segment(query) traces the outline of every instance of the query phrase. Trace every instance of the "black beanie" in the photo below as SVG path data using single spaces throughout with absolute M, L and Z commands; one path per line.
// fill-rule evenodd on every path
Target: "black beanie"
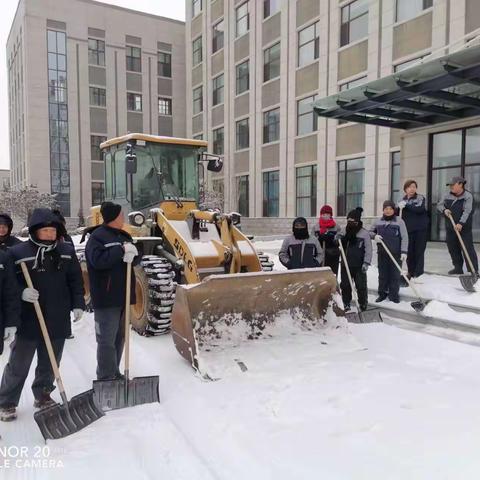
M 391 200 L 385 200 L 383 203 L 383 209 L 390 207 L 395 210 L 396 207 L 395 202 L 394 202 Z
M 352 219 L 357 222 L 360 222 L 361 218 L 361 215 L 363 211 L 363 209 L 362 207 L 358 207 L 353 210 L 350 211 L 347 216 L 347 220 L 350 219 Z
M 119 215 L 121 211 L 121 205 L 112 202 L 106 201 L 101 204 L 100 212 L 102 216 L 104 223 L 109 223 L 116 219 Z
M 295 238 L 299 240 L 307 239 L 309 237 L 308 226 L 307 220 L 303 217 L 297 217 L 294 221 L 292 226 L 292 230 Z

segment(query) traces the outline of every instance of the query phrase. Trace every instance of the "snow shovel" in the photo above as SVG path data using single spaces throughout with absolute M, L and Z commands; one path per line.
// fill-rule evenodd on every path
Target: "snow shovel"
M 429 302 L 422 299 L 414 285 L 402 269 L 388 248 L 381 239 L 379 242 L 387 253 L 393 263 L 399 271 L 401 275 L 407 283 L 412 290 L 414 295 L 419 299 L 410 303 L 413 309 L 417 312 L 421 313 Z
M 354 302 L 358 312 L 352 312 L 350 311 L 345 313 L 345 316 L 349 322 L 354 323 L 365 323 L 382 322 L 381 314 L 377 309 L 367 310 L 362 312 L 359 304 L 357 291 L 351 275 L 343 246 L 340 238 L 338 242 L 342 259 L 348 278 L 349 283 L 352 291 L 352 298 Z
M 465 258 L 469 267 L 471 274 L 463 274 L 459 276 L 460 281 L 462 286 L 467 292 L 474 293 L 476 292 L 475 285 L 479 278 L 478 274 L 476 273 L 472 262 L 460 233 L 455 227 L 455 223 L 451 215 L 448 215 L 448 217 L 456 234 L 462 249 Z
M 57 439 L 65 437 L 82 429 L 97 420 L 104 415 L 97 405 L 93 394 L 93 390 L 89 390 L 73 397 L 68 401 L 60 373 L 42 311 L 38 301 L 34 301 L 34 306 L 38 319 L 52 368 L 63 403 L 54 405 L 40 410 L 34 414 L 34 419 L 38 425 L 45 440 L 50 439 Z M 21 261 L 20 265 L 28 287 L 34 288 L 31 278 L 25 263 Z
M 125 340 L 124 363 L 124 378 L 108 380 L 97 380 L 93 382 L 93 387 L 97 400 L 103 411 L 125 408 L 143 404 L 159 402 L 159 376 L 151 376 L 137 377 L 130 380 L 129 375 L 129 349 L 131 300 L 131 275 L 132 267 L 131 263 L 127 263 L 126 293 L 125 312 Z

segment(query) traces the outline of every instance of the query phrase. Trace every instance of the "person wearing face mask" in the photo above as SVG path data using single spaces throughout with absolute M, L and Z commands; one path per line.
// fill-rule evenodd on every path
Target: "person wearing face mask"
M 20 323 L 11 350 L 9 360 L 3 373 L 0 388 L 0 420 L 7 421 L 16 419 L 16 410 L 24 384 L 27 378 L 34 355 L 37 354 L 37 364 L 32 389 L 35 399 L 34 408 L 45 408 L 56 403 L 49 395 L 54 389 L 54 377 L 37 316 L 33 304 L 38 301 L 43 312 L 56 359 L 60 363 L 66 338 L 71 334 L 70 314 L 72 310 L 76 322 L 80 319 L 85 308 L 83 282 L 79 263 L 72 246 L 66 243 L 58 243 L 59 222 L 49 209 L 39 208 L 34 210 L 29 221 L 29 240 L 11 248 L 8 253 L 15 265 L 16 280 L 21 291 L 21 304 Z M 25 263 L 29 271 L 34 288 L 27 287 L 20 265 L 21 261 Z
M 319 221 L 313 228 L 313 233 L 317 238 L 324 251 L 324 266 L 330 267 L 334 274 L 337 275 L 338 273 L 339 260 L 340 252 L 335 240 L 335 237 L 339 231 L 339 228 L 333 218 L 333 208 L 329 205 L 325 205 L 321 207 Z
M 375 301 L 378 303 L 383 301 L 387 298 L 394 303 L 399 303 L 400 273 L 388 255 L 381 243 L 382 240 L 400 266 L 407 259 L 408 245 L 408 234 L 405 223 L 402 219 L 396 216 L 395 203 L 390 200 L 386 200 L 383 204 L 383 216 L 379 219 L 375 221 L 370 230 L 370 234 L 377 244 L 379 281 L 378 282 L 378 297 Z
M 322 266 L 323 252 L 318 240 L 314 235 L 310 236 L 309 233 L 307 221 L 304 217 L 297 217 L 294 221 L 292 227 L 292 234 L 284 240 L 281 248 L 279 252 L 279 261 L 288 269 L 314 268 Z
M 8 249 L 21 242 L 20 240 L 11 234 L 13 227 L 13 220 L 8 214 L 4 213 L 0 213 L 0 250 L 6 251 Z
M 341 242 L 344 250 L 351 276 L 357 290 L 360 308 L 363 312 L 367 309 L 368 303 L 367 271 L 371 263 L 372 257 L 372 245 L 370 235 L 367 230 L 363 228 L 363 224 L 361 220 L 361 215 L 364 210 L 360 207 L 349 212 L 347 216 L 347 225 L 336 237 L 337 242 Z M 347 266 L 342 263 L 340 288 L 345 311 L 349 311 L 351 307 L 352 291 L 346 270 Z

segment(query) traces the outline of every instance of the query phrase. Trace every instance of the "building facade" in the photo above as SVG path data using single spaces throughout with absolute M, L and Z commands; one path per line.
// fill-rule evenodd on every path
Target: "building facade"
M 336 216 L 343 216 L 352 208 L 362 205 L 365 217 L 379 215 L 384 199 L 400 197 L 404 179 L 412 177 L 418 181 L 420 191 L 427 194 L 432 204 L 441 197 L 448 175 L 463 173 L 480 203 L 480 169 L 466 158 L 480 158 L 480 154 L 465 155 L 465 143 L 475 150 L 480 129 L 461 129 L 480 125 L 479 117 L 407 132 L 376 126 L 316 117 L 312 107 L 314 101 L 405 69 L 430 54 L 435 55 L 450 53 L 448 46 L 465 42 L 476 35 L 480 26 L 480 1 L 469 0 L 186 0 L 187 135 L 208 140 L 212 150 L 225 155 L 225 171 L 211 178 L 212 188 L 225 192 L 225 208 L 252 217 L 262 217 L 263 233 L 283 233 L 290 222 L 279 219 L 299 216 L 316 217 L 322 204 L 332 204 Z M 443 239 L 443 227 L 432 226 L 431 239 Z M 444 155 L 455 158 L 445 164 Z M 475 218 L 480 227 L 479 211 Z
M 87 216 L 90 206 L 101 201 L 103 188 L 103 163 L 98 146 L 103 140 L 132 132 L 184 137 L 186 133 L 185 98 L 185 23 L 178 21 L 88 0 L 20 0 L 7 42 L 7 61 L 9 85 L 11 184 L 13 188 L 29 185 L 56 194 L 65 217 Z

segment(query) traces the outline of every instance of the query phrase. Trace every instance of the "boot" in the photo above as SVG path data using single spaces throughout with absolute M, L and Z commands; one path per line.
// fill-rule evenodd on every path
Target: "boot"
M 375 301 L 375 303 L 379 303 L 383 301 L 387 298 L 387 295 L 382 293 L 383 294 L 379 294 L 379 295 Z
M 41 398 L 36 398 L 34 401 L 34 408 L 41 409 L 43 409 L 57 404 L 50 396 L 50 392 L 43 392 L 40 397 Z
M 16 407 L 0 407 L 0 421 L 7 422 L 15 420 L 17 417 L 16 411 Z
M 345 312 L 349 312 L 351 309 L 351 307 L 349 303 L 345 303 L 344 306 L 344 310 Z
M 448 275 L 462 275 L 463 273 L 463 269 L 461 269 L 453 268 L 452 270 L 448 271 Z

